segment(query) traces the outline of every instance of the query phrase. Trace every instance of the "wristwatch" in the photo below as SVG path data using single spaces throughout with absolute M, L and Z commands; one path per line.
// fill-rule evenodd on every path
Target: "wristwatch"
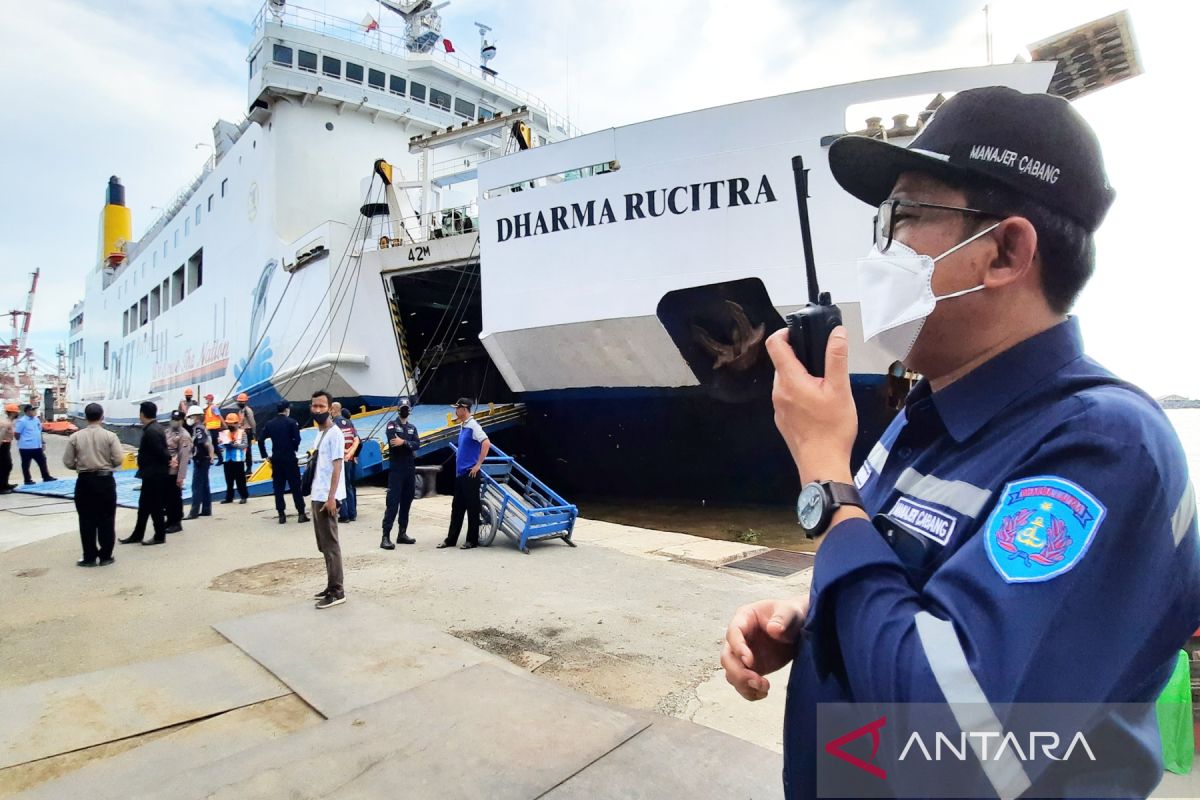
M 808 538 L 812 539 L 824 533 L 835 512 L 843 506 L 863 507 L 863 502 L 857 489 L 851 484 L 829 481 L 807 483 L 802 490 L 797 501 L 797 519 Z

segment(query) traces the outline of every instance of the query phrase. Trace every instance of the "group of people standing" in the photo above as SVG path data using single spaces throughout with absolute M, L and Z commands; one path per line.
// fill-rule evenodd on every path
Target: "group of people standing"
M 34 484 L 31 472 L 31 464 L 37 463 L 43 483 L 55 480 L 49 473 L 44 448 L 42 424 L 33 406 L 28 404 L 21 409 L 14 403 L 7 403 L 0 419 L 0 494 L 11 492 L 17 486 L 8 482 L 13 467 L 12 454 L 12 442 L 17 442 L 25 485 Z
M 125 454 L 115 434 L 103 428 L 103 408 L 94 402 L 85 409 L 88 426 L 70 437 L 63 463 L 78 473 L 75 498 L 83 547 L 82 568 L 112 564 L 114 543 L 153 545 L 166 543 L 166 535 L 182 531 L 183 520 L 212 515 L 209 470 L 215 463 L 223 466 L 227 486 L 223 503 L 248 502 L 247 481 L 256 425 L 245 395 L 238 396 L 240 410 L 220 416 L 209 394 L 207 408 L 189 404 L 194 393 L 188 389 L 165 430 L 157 421 L 158 407 L 152 402 L 141 403 L 139 416 L 143 431 L 138 453 L 138 474 L 142 482 L 134 531 L 126 538 L 115 540 L 116 487 L 112 472 L 119 468 Z M 357 520 L 355 481 L 361 440 L 348 412 L 324 390 L 314 393 L 309 410 L 319 432 L 309 463 L 309 475 L 301 479 L 298 452 L 302 442 L 300 429 L 286 402 L 279 402 L 276 415 L 264 425 L 257 443 L 261 458 L 270 463 L 278 523 L 287 524 L 287 497 L 290 493 L 299 523 L 313 522 L 317 547 L 326 560 L 327 586 L 316 594 L 317 608 L 326 608 L 346 602 L 337 525 Z M 405 404 L 385 427 L 389 465 L 388 485 L 380 548 L 394 551 L 395 545 L 416 543 L 407 533 L 410 511 L 415 492 L 416 456 L 421 437 Z M 480 468 L 491 444 L 471 413 L 472 401 L 464 397 L 453 406 L 460 427 L 451 527 L 438 549 L 455 547 L 464 521 L 468 524 L 464 549 L 477 547 L 480 507 Z M 191 511 L 186 518 L 183 513 L 183 488 L 191 471 Z M 221 419 L 221 429 L 211 427 L 214 417 Z

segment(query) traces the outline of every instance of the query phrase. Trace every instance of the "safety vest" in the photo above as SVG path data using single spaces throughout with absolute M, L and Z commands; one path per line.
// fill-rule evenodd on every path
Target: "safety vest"
M 204 425 L 206 430 L 219 430 L 222 426 L 222 421 L 220 415 L 216 409 L 215 404 L 210 404 L 204 408 Z

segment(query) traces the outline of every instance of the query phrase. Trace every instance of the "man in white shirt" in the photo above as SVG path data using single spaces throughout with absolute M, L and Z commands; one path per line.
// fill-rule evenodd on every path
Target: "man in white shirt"
M 346 491 L 342 476 L 345 447 L 343 437 L 330 418 L 332 398 L 328 392 L 321 390 L 312 395 L 310 412 L 320 431 L 316 451 L 311 457 L 315 462 L 311 493 L 313 521 L 318 549 L 324 555 L 327 573 L 327 587 L 315 595 L 318 599 L 316 609 L 323 609 L 344 603 L 343 571 L 338 533 L 338 502 L 345 499 Z

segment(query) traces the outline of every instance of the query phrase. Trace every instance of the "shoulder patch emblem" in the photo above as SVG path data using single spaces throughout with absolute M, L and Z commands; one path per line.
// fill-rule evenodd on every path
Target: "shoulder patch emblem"
M 1040 476 L 1008 483 L 1001 492 L 1001 498 L 989 517 L 985 529 L 985 545 L 990 562 L 1007 583 L 1047 581 L 1070 570 L 1083 558 L 1106 514 L 1106 508 L 1092 495 L 1073 482 L 1054 476 Z

